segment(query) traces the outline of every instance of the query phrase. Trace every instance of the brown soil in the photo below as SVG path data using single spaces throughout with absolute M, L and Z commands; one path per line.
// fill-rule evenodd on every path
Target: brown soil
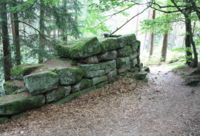
M 68 103 L 60 105 L 50 105 L 34 110 L 25 113 L 23 118 L 14 119 L 7 123 L 0 126 L 0 135 L 3 136 L 200 136 L 200 88 L 199 86 L 191 88 L 183 85 L 183 79 L 179 76 L 171 72 L 171 68 L 166 66 L 157 66 L 155 67 L 151 67 L 151 72 L 149 75 L 149 83 L 139 82 L 136 84 L 131 75 L 128 76 L 112 84 L 100 89 L 98 89 L 86 95 L 80 97 Z

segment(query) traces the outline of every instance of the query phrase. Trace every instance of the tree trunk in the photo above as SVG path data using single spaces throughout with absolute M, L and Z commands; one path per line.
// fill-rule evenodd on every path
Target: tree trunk
M 163 42 L 163 44 L 161 52 L 161 62 L 165 62 L 166 60 L 167 53 L 168 41 L 168 33 L 167 31 L 164 35 Z
M 42 0 L 40 0 L 40 12 L 39 27 L 40 32 L 39 37 L 39 51 L 40 49 L 38 59 L 39 63 L 42 63 L 43 61 L 43 53 L 41 52 L 43 52 L 45 47 L 44 42 L 44 33 L 45 29 L 44 18 L 44 1 Z
M 67 42 L 68 38 L 67 33 L 67 28 L 64 27 L 61 31 L 62 31 L 62 39 Z M 64 10 L 63 9 L 64 14 L 67 14 L 67 0 L 63 0 L 63 8 Z M 66 26 L 65 24 L 64 26 Z
M 153 55 L 154 45 L 154 33 L 152 31 L 151 35 L 151 39 L 150 52 L 149 56 L 151 57 Z M 152 19 L 155 19 L 156 13 L 156 11 L 154 9 L 153 12 Z
M 185 16 L 185 21 L 186 33 L 185 40 L 186 54 L 186 64 L 190 66 L 192 66 L 193 59 L 192 57 L 192 47 L 193 43 L 192 45 L 193 40 L 192 33 L 192 26 L 190 16 Z M 195 48 L 193 48 L 193 52 L 194 51 L 196 52 L 195 50 L 197 49 Z M 195 56 L 197 55 L 194 55 L 195 60 L 196 62 L 196 58 Z
M 19 26 L 18 17 L 18 13 L 14 12 L 16 13 L 12 13 L 11 15 L 12 29 L 13 42 L 15 47 L 15 59 L 16 65 L 20 65 L 21 63 L 21 57 L 20 44 L 19 37 L 20 39 L 19 34 Z M 16 0 L 14 0 L 12 6 L 15 7 L 16 5 Z
M 0 18 L 1 22 L 2 35 L 3 47 L 3 53 L 4 57 L 3 61 L 4 67 L 4 75 L 5 81 L 7 81 L 11 79 L 10 76 L 11 78 L 10 74 L 11 75 L 10 73 L 12 65 L 11 62 L 11 58 L 10 45 L 9 41 L 8 26 L 7 10 L 7 5 L 6 1 L 1 1 L 0 3 L 0 7 L 1 13 L 0 11 L 1 17 L 0 15 L 1 19 Z

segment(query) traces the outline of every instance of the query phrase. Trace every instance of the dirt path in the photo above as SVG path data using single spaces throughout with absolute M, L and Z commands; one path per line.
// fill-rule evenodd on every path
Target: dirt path
M 116 82 L 108 86 L 90 93 L 68 103 L 61 105 L 51 105 L 25 113 L 24 117 L 17 119 L 15 119 L 3 125 L 0 125 L 0 136 L 200 136 L 200 87 L 195 87 L 191 88 L 187 87 L 182 84 L 183 80 L 178 76 L 171 72 L 169 67 L 163 66 L 156 67 L 152 67 L 149 76 L 149 83 L 138 83 L 136 90 L 135 88 L 136 84 L 134 84 L 132 78 L 127 77 Z

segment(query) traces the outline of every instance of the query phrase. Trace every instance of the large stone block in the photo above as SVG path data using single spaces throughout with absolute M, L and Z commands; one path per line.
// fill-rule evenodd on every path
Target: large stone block
M 117 68 L 119 73 L 122 73 L 127 71 L 131 69 L 130 60 L 130 58 L 129 57 L 125 57 L 123 58 L 118 58 L 117 61 Z
M 115 69 L 115 70 L 108 73 L 108 81 L 111 82 L 116 80 L 117 78 L 117 69 Z
M 9 117 L 0 117 L 0 124 L 6 123 L 9 119 L 7 118 Z
M 115 51 L 110 51 L 105 53 L 98 56 L 99 61 L 103 61 L 112 60 L 117 58 L 117 51 L 113 50 Z
M 107 39 L 102 39 L 104 40 L 100 41 L 102 48 L 102 53 L 106 52 L 107 51 L 115 50 L 116 49 L 121 48 L 120 44 L 118 40 L 118 38 L 105 38 Z
M 112 61 L 103 62 L 98 64 L 79 64 L 79 65 L 86 73 L 86 75 L 85 76 L 89 78 L 99 76 L 106 75 L 104 74 L 108 73 L 113 70 L 116 69 L 116 60 L 112 60 Z
M 59 79 L 57 73 L 50 71 L 45 71 L 43 72 L 37 73 L 29 75 L 24 77 L 24 81 L 25 85 L 28 89 L 29 92 L 33 95 L 41 94 L 48 91 L 49 90 L 54 89 L 52 88 L 57 88 L 58 83 Z
M 79 60 L 83 63 L 90 64 L 95 64 L 99 63 L 99 61 L 97 57 L 98 56 L 92 56 L 90 57 L 89 57 L 85 59 Z
M 126 46 L 118 50 L 118 57 L 126 57 L 131 55 L 132 53 L 133 55 L 133 50 L 131 46 Z
M 13 79 L 16 79 L 21 80 L 24 78 L 22 77 L 31 73 L 31 72 L 43 66 L 42 64 L 29 64 L 25 65 L 22 65 L 16 66 L 11 69 L 11 74 Z
M 108 80 L 108 77 L 106 76 L 102 76 L 100 77 L 96 77 L 92 79 L 93 85 L 96 85 L 97 84 Z
M 69 85 L 74 84 L 80 81 L 84 75 L 84 71 L 80 68 L 74 67 L 73 68 L 71 67 L 69 68 L 59 68 L 55 70 L 59 77 L 60 84 L 63 85 Z
M 92 80 L 88 79 L 84 79 L 82 80 L 77 84 L 72 87 L 72 92 L 76 92 L 90 87 L 92 86 Z
M 71 86 L 67 86 L 65 87 L 64 85 L 63 87 L 59 87 L 59 88 L 52 91 L 46 94 L 46 103 L 48 103 L 56 101 L 69 95 L 71 91 Z
M 91 78 L 104 75 L 106 74 L 105 70 L 99 70 L 93 71 L 87 70 L 85 75 L 87 78 Z
M 58 55 L 61 55 L 63 57 L 69 57 L 73 59 L 80 59 L 84 58 L 97 54 L 101 52 L 101 46 L 97 38 L 95 37 L 91 38 L 85 38 L 78 41 L 74 43 L 67 45 L 58 45 L 57 44 L 56 49 L 58 53 Z
M 15 93 L 19 90 L 24 90 L 25 89 L 23 85 L 23 82 L 21 81 L 7 81 L 5 82 L 4 82 L 3 86 L 5 94 L 6 95 L 14 94 Z
M 33 96 L 28 95 L 30 94 L 24 93 L 20 93 L 22 94 L 9 95 L 2 97 L 0 97 L 0 116 L 5 116 L 17 114 L 25 111 L 31 109 L 39 107 L 45 104 L 45 97 L 43 95 Z
M 121 47 L 124 47 L 128 45 L 134 45 L 134 44 L 136 40 L 136 38 L 135 34 L 127 34 L 129 35 L 124 35 L 118 38 L 119 42 Z

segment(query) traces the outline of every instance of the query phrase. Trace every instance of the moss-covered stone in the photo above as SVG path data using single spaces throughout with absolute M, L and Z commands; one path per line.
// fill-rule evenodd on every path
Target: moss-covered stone
M 102 39 L 104 40 L 100 41 L 102 48 L 102 53 L 104 53 L 104 52 L 113 50 L 121 48 L 120 44 L 117 38 L 105 38 L 107 39 Z
M 118 38 L 120 46 L 123 47 L 128 46 L 126 45 L 131 45 L 131 46 L 135 44 L 136 40 L 136 38 L 135 34 L 127 34 L 129 35 L 124 35 Z
M 71 67 L 69 68 L 60 68 L 55 70 L 56 72 L 59 76 L 59 80 L 61 85 L 69 85 L 74 84 L 80 81 L 83 77 L 85 75 L 84 70 L 83 70 L 80 68 L 73 67 L 73 68 Z
M 31 109 L 39 107 L 45 104 L 45 97 L 42 95 L 35 96 L 31 96 L 26 93 L 22 93 L 20 94 L 13 95 L 9 95 L 2 97 L 0 97 L 0 116 L 5 116 L 17 114 L 25 111 Z
M 89 57 L 85 59 L 79 61 L 83 62 L 81 63 L 92 64 L 97 64 L 99 61 L 97 57 L 98 56 L 91 56 L 93 57 Z
M 57 73 L 50 71 L 43 71 L 45 72 L 35 73 L 24 77 L 24 79 L 25 85 L 30 93 L 33 95 L 41 94 L 46 92 L 52 89 L 57 88 L 58 83 L 59 79 Z
M 92 80 L 88 79 L 84 79 L 82 80 L 77 84 L 72 87 L 72 92 L 76 92 L 90 87 L 92 86 Z
M 133 55 L 132 47 L 130 46 L 126 46 L 118 50 L 118 57 L 126 57 L 131 55 L 132 53 Z
M 24 78 L 22 77 L 31 73 L 31 72 L 43 66 L 42 64 L 31 64 L 27 65 L 22 65 L 16 66 L 11 69 L 11 74 L 13 79 L 16 79 L 21 80 Z
M 18 90 L 22 88 L 22 87 L 18 85 L 13 81 L 8 81 L 4 82 L 3 86 L 5 94 L 5 95 L 9 95 L 12 94 Z
M 85 77 L 90 78 L 101 76 L 106 74 L 105 70 L 99 70 L 93 71 L 87 70 L 85 76 Z
M 0 117 L 0 124 L 6 123 L 9 119 L 8 117 Z
M 117 51 L 113 50 L 115 51 L 110 51 L 105 53 L 98 56 L 99 60 L 102 61 L 112 60 L 117 58 Z
M 108 73 L 108 80 L 109 82 L 116 81 L 117 77 L 117 70 L 116 69 Z
M 101 88 L 107 85 L 108 85 L 109 82 L 107 81 L 103 82 L 102 82 L 96 85 L 96 88 Z
M 69 56 L 69 46 L 67 46 L 63 43 L 59 43 L 54 46 L 54 47 L 57 52 L 57 55 L 63 58 L 68 58 Z
M 50 103 L 56 101 L 69 95 L 71 91 L 71 87 L 69 86 L 66 87 L 62 86 L 64 87 L 59 87 L 59 88 L 52 91 L 46 94 L 46 103 Z
M 136 78 L 134 79 L 140 80 L 144 80 L 146 77 L 148 73 L 146 72 L 138 72 L 134 77 Z
M 112 61 L 103 62 L 98 64 L 79 64 L 80 67 L 86 72 L 85 76 L 88 78 L 99 76 L 106 75 L 104 74 L 108 73 L 113 70 L 116 69 L 116 60 L 112 60 Z
M 55 103 L 57 104 L 61 104 L 71 101 L 71 100 L 76 98 L 82 95 L 86 94 L 91 91 L 95 90 L 97 88 L 94 86 L 89 88 L 73 93 L 66 97 L 62 99 Z
M 102 76 L 100 77 L 96 77 L 92 79 L 93 85 L 96 85 L 97 84 L 108 80 L 108 77 L 106 76 Z
M 130 62 L 130 58 L 128 57 L 124 57 L 122 58 L 118 58 L 117 61 L 117 67 L 118 69 L 123 71 L 124 72 L 130 69 L 131 68 L 130 65 L 131 67 Z M 121 73 L 121 72 L 120 71 L 120 73 Z

